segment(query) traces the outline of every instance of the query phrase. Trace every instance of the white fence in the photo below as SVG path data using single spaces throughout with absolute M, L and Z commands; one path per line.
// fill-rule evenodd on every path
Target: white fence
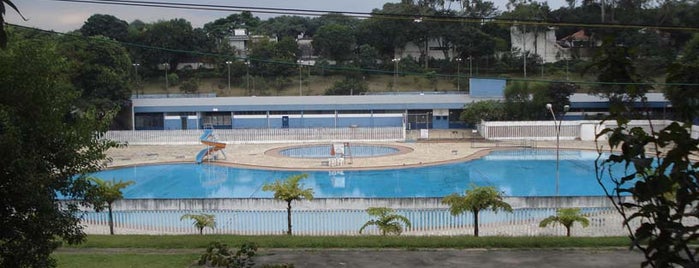
M 189 220 L 180 220 L 181 216 L 188 213 L 204 213 L 216 215 L 217 225 L 214 230 L 207 229 L 205 233 L 253 235 L 269 235 L 282 234 L 286 228 L 286 213 L 283 202 L 270 199 L 140 199 L 138 200 L 121 200 L 116 203 L 114 215 L 116 233 L 125 234 L 184 234 L 197 232 Z M 292 224 L 295 235 L 358 235 L 359 228 L 370 219 L 365 209 L 372 206 L 391 207 L 411 221 L 412 227 L 405 229 L 405 235 L 467 235 L 473 232 L 473 213 L 452 216 L 439 198 L 366 199 L 341 198 L 339 199 L 317 199 L 292 204 Z M 592 222 L 589 228 L 573 230 L 574 234 L 580 236 L 616 236 L 625 235 L 621 219 L 605 197 L 508 197 L 504 200 L 514 207 L 513 213 L 482 211 L 479 216 L 481 235 L 518 236 L 565 235 L 565 229 L 560 227 L 539 228 L 538 223 L 543 219 L 556 213 L 556 208 L 565 207 L 580 207 Z M 108 232 L 107 212 L 98 213 L 87 210 L 82 221 L 87 226 L 86 233 L 103 234 Z M 377 234 L 378 230 L 370 227 L 367 234 Z
M 485 122 L 485 121 L 478 125 L 478 130 L 481 136 L 486 139 L 495 140 L 556 140 L 557 134 L 557 122 L 551 121 L 495 121 Z M 615 121 L 605 121 L 602 125 L 600 121 L 584 120 L 577 121 L 560 121 L 560 140 L 573 140 L 577 139 L 588 140 L 594 140 L 594 136 L 601 130 L 608 127 L 612 128 L 617 126 Z M 668 125 L 672 121 L 662 120 L 654 120 L 650 121 L 644 120 L 631 120 L 628 125 L 630 127 L 640 127 L 650 134 L 651 124 L 656 131 Z
M 218 129 L 213 131 L 219 141 L 236 144 L 251 143 L 289 143 L 312 142 L 357 141 L 401 141 L 405 139 L 405 130 L 401 127 L 386 127 L 382 128 L 299 128 L 277 129 Z M 158 130 L 144 131 L 108 131 L 104 138 L 133 145 L 150 145 L 199 144 L 202 130 Z

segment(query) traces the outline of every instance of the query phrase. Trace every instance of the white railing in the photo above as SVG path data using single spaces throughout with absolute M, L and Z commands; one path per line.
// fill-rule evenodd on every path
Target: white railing
M 178 211 L 166 210 L 164 211 L 114 211 L 115 234 L 193 234 L 199 231 L 192 226 L 192 220 L 180 220 L 181 216 L 188 213 L 204 213 L 216 215 L 216 228 L 203 230 L 207 234 L 272 235 L 282 235 L 286 229 L 286 210 L 186 210 Z M 486 236 L 520 236 L 565 235 L 565 229 L 558 226 L 543 228 L 537 227 L 540 221 L 556 213 L 556 208 L 516 208 L 512 213 L 484 211 L 479 214 L 479 223 L 480 234 Z M 359 228 L 370 219 L 365 210 L 353 209 L 334 209 L 330 210 L 292 210 L 292 227 L 295 235 L 358 235 Z M 453 217 L 447 208 L 433 209 L 398 209 L 397 213 L 408 218 L 412 224 L 412 228 L 406 228 L 403 235 L 470 235 L 473 231 L 473 216 L 470 212 Z M 626 235 L 621 218 L 614 209 L 606 208 L 584 208 L 583 212 L 588 216 L 591 223 L 588 228 L 574 227 L 573 234 L 577 236 L 621 236 Z M 86 232 L 92 234 L 108 234 L 108 217 L 106 212 L 86 212 L 81 223 L 86 224 Z M 367 228 L 366 234 L 378 234 L 377 228 Z
M 548 140 L 556 140 L 557 134 L 556 128 L 558 122 L 550 121 L 497 121 L 483 122 L 478 125 L 478 131 L 480 135 L 486 139 L 493 140 L 535 140 L 539 141 Z M 608 127 L 612 128 L 616 127 L 616 122 L 612 121 L 607 121 L 603 122 L 591 120 L 580 120 L 576 121 L 561 121 L 560 140 L 571 140 L 580 139 L 583 131 L 587 128 L 593 128 L 589 131 L 595 132 Z M 630 127 L 641 127 L 649 134 L 651 124 L 656 131 L 668 125 L 672 121 L 662 120 L 654 120 L 650 121 L 644 120 L 631 120 L 628 125 Z
M 251 143 L 288 143 L 313 142 L 358 141 L 400 141 L 405 140 L 405 130 L 401 127 L 384 127 L 382 128 L 300 128 L 278 129 L 218 129 L 213 131 L 219 141 L 236 144 Z M 103 138 L 133 145 L 150 145 L 199 144 L 201 135 L 203 130 L 145 130 L 141 131 L 108 131 Z
M 180 221 L 180 216 L 189 213 L 204 213 L 216 215 L 217 228 L 211 230 L 207 229 L 205 233 L 253 235 L 269 235 L 282 234 L 286 228 L 286 213 L 283 202 L 272 199 L 135 199 L 117 201 L 114 205 L 114 218 L 116 233 L 125 234 L 185 234 L 198 232 L 189 220 Z M 366 207 L 391 207 L 411 221 L 412 227 L 405 230 L 405 235 L 467 235 L 473 233 L 473 213 L 466 213 L 455 217 L 450 214 L 448 206 L 441 203 L 441 198 L 379 198 L 375 199 L 353 198 L 336 198 L 297 202 L 292 207 L 292 224 L 295 235 L 358 235 L 358 229 L 366 222 L 371 219 L 366 212 Z M 514 209 L 513 213 L 482 211 L 479 216 L 481 234 L 486 235 L 519 236 L 564 235 L 565 230 L 559 227 L 539 228 L 538 224 L 542 219 L 555 214 L 556 208 L 569 207 L 580 207 L 590 219 L 592 227 L 574 230 L 574 235 L 585 236 L 594 236 L 625 235 L 621 219 L 605 197 L 507 197 L 505 199 Z M 95 212 L 86 208 L 82 223 L 86 225 L 86 232 L 93 234 L 104 234 L 108 232 L 107 212 Z M 367 230 L 369 234 L 377 234 L 378 230 L 371 228 Z

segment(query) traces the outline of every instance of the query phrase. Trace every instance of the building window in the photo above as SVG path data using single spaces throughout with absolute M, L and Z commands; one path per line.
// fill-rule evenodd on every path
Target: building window
M 206 112 L 203 116 L 203 122 L 204 126 L 209 125 L 213 126 L 214 127 L 224 127 L 222 128 L 228 127 L 228 128 L 232 127 L 232 120 L 231 113 L 229 112 Z
M 162 113 L 140 113 L 135 115 L 135 122 L 134 122 L 136 130 L 164 130 L 164 117 Z

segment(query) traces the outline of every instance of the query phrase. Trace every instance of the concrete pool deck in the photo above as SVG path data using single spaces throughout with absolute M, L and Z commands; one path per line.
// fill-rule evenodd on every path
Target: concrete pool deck
M 227 158 L 211 161 L 216 164 L 251 168 L 297 170 L 345 170 L 390 168 L 429 165 L 470 160 L 483 156 L 492 149 L 522 147 L 514 142 L 491 142 L 463 140 L 430 140 L 413 142 L 357 142 L 352 144 L 375 144 L 408 147 L 413 151 L 393 155 L 376 157 L 355 157 L 346 160 L 342 166 L 329 166 L 324 162 L 329 159 L 317 158 L 296 158 L 286 157 L 266 153 L 283 147 L 303 145 L 301 143 L 255 144 L 228 144 L 224 151 Z M 195 155 L 206 146 L 202 145 L 132 145 L 127 147 L 110 149 L 106 154 L 112 160 L 108 163 L 108 167 L 177 162 L 195 162 Z M 598 145 L 593 142 L 583 141 L 560 141 L 560 149 L 579 149 L 594 150 Z M 539 141 L 534 144 L 526 145 L 532 147 L 556 149 L 556 141 Z M 306 145 L 311 143 L 302 143 Z

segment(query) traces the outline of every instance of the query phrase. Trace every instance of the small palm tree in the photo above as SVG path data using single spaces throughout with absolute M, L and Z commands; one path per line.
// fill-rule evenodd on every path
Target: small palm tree
M 212 229 L 216 228 L 215 215 L 209 214 L 205 214 L 201 213 L 203 214 L 187 214 L 183 215 L 180 219 L 181 220 L 189 219 L 194 220 L 193 224 L 199 231 L 200 235 L 203 235 L 203 229 L 207 227 L 208 227 Z
M 504 202 L 500 192 L 498 192 L 496 188 L 491 186 L 482 186 L 471 185 L 471 189 L 467 189 L 464 196 L 461 196 L 455 193 L 443 198 L 442 203 L 450 206 L 450 213 L 454 216 L 467 212 L 472 212 L 474 219 L 474 236 L 478 238 L 479 230 L 479 212 L 482 210 L 489 209 L 497 213 L 498 210 L 503 210 L 508 212 L 512 212 L 511 206 L 506 202 Z
M 412 226 L 410 222 L 406 217 L 395 213 L 394 209 L 383 207 L 369 207 L 366 212 L 371 216 L 378 217 L 377 219 L 373 219 L 366 222 L 359 230 L 360 235 L 364 229 L 369 226 L 374 225 L 380 230 L 383 236 L 393 233 L 399 235 L 402 233 L 403 229 L 401 222 L 408 228 Z
M 581 214 L 581 208 L 563 208 L 557 210 L 556 216 L 550 216 L 546 218 L 539 223 L 539 227 L 544 228 L 550 224 L 554 224 L 558 223 L 562 225 L 566 228 L 567 237 L 571 237 L 571 228 L 575 222 L 580 222 L 583 228 L 587 227 L 589 225 L 589 221 L 585 215 Z
M 88 194 L 91 198 L 89 202 L 93 204 L 95 210 L 99 212 L 106 208 L 108 209 L 108 217 L 110 232 L 114 236 L 112 204 L 118 200 L 123 199 L 122 189 L 123 189 L 135 183 L 132 181 L 128 181 L 124 182 L 120 180 L 116 182 L 113 178 L 111 181 L 107 181 L 93 177 L 87 179 L 95 184 Z
M 287 221 L 288 225 L 287 234 L 292 235 L 291 214 L 291 202 L 295 200 L 300 200 L 302 199 L 313 200 L 313 190 L 310 188 L 304 189 L 300 188 L 304 185 L 299 185 L 299 181 L 308 177 L 308 174 L 300 174 L 298 175 L 294 175 L 289 177 L 283 181 L 277 180 L 273 183 L 267 183 L 263 185 L 262 190 L 265 191 L 273 191 L 275 199 L 281 200 L 287 202 Z

